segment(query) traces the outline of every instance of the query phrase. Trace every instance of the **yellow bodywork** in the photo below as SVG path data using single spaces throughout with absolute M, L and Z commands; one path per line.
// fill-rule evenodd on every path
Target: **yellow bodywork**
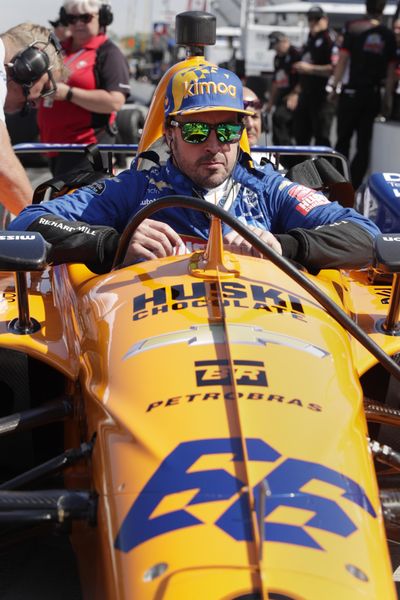
M 89 485 L 99 494 L 98 527 L 75 526 L 72 538 L 77 553 L 84 598 L 116 600 L 227 600 L 255 598 L 289 600 L 385 600 L 396 599 L 373 462 L 368 447 L 360 376 L 377 363 L 312 297 L 268 260 L 224 253 L 218 226 L 214 227 L 207 255 L 199 254 L 148 261 L 97 277 L 81 265 L 61 266 L 28 277 L 30 312 L 42 327 L 37 333 L 17 336 L 7 331 L 8 323 L 17 316 L 15 286 L 9 274 L 1 277 L 0 346 L 19 350 L 48 363 L 64 375 L 76 403 L 76 418 L 66 426 L 66 444 L 97 437 L 89 469 L 71 468 L 65 482 L 70 486 Z M 389 287 L 369 285 L 365 272 L 324 271 L 317 277 L 307 276 L 343 308 L 390 354 L 400 351 L 398 337 L 379 334 L 377 324 L 386 316 Z M 169 72 L 155 94 L 140 148 L 145 150 L 162 135 L 163 105 L 166 84 L 173 70 Z
M 88 439 L 97 434 L 90 475 L 93 488 L 99 495 L 98 527 L 93 531 L 78 529 L 74 535 L 86 598 L 233 599 L 262 590 L 260 597 L 310 599 L 395 598 L 374 469 L 368 449 L 359 373 L 373 362 L 328 314 L 303 290 L 267 260 L 223 254 L 225 265 L 235 265 L 231 275 L 210 256 L 200 274 L 196 255 L 150 261 L 98 277 L 79 265 L 57 267 L 30 280 L 31 315 L 43 325 L 40 332 L 24 337 L 6 333 L 7 322 L 16 316 L 12 281 L 4 277 L 0 343 L 41 358 L 65 374 L 82 398 Z M 387 295 L 363 281 L 363 274 L 325 271 L 319 278 L 309 276 L 340 304 L 349 305 L 360 316 L 368 310 L 370 328 L 384 316 L 388 307 L 379 300 Z M 395 338 L 375 333 L 376 340 L 392 352 L 399 346 Z M 265 504 L 265 518 L 260 517 L 260 507 Z

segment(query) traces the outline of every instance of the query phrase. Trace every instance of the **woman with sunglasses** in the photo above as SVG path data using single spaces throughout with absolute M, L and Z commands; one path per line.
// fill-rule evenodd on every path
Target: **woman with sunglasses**
M 114 178 L 104 179 L 67 195 L 26 208 L 10 225 L 10 229 L 39 231 L 52 246 L 49 259 L 55 264 L 59 261 L 84 263 L 94 272 L 107 272 L 111 267 L 120 237 L 126 225 L 139 210 L 156 200 L 174 194 L 202 198 L 205 204 L 214 203 L 245 223 L 258 237 L 277 252 L 304 265 L 314 273 L 322 268 L 366 266 L 371 263 L 373 255 L 373 238 L 379 231 L 375 224 L 357 212 L 330 201 L 322 194 L 286 179 L 269 165 L 252 168 L 247 154 L 241 153 L 240 142 L 244 129 L 243 119 L 254 112 L 244 108 L 241 82 L 235 73 L 208 63 L 176 70 L 168 83 L 164 104 L 164 135 L 157 143 L 165 143 L 169 152 L 167 164 L 160 164 L 154 151 L 137 158 L 130 168 Z M 156 220 L 146 219 L 133 233 L 124 264 L 188 252 L 206 243 L 211 222 L 206 214 L 176 206 L 159 212 Z M 236 253 L 259 255 L 241 236 L 224 225 L 223 232 L 226 248 Z
M 38 115 L 38 121 L 41 141 L 49 143 L 78 143 L 82 144 L 103 143 L 114 143 L 117 131 L 115 124 L 116 113 L 124 104 L 129 93 L 129 70 L 125 57 L 116 45 L 106 36 L 106 29 L 113 17 L 110 6 L 98 0 L 66 0 L 60 10 L 60 22 L 69 28 L 71 35 L 61 43 L 65 52 L 64 63 L 68 73 L 68 80 L 64 83 L 59 83 L 55 95 L 41 103 Z M 58 176 L 70 171 L 91 168 L 88 159 L 82 154 L 61 154 L 50 158 L 52 174 Z

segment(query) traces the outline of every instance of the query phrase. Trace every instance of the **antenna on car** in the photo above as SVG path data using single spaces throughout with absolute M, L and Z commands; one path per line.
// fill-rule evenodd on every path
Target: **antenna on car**
M 197 56 L 204 56 L 204 46 L 213 45 L 216 43 L 216 16 L 209 13 L 201 11 L 187 11 L 176 15 L 175 24 L 175 36 L 177 45 L 186 46 L 186 57 Z

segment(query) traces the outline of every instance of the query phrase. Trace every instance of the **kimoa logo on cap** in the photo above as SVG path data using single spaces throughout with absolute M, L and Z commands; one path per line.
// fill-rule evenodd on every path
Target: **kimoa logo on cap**
M 202 82 L 198 81 L 193 82 L 184 81 L 184 98 L 198 95 L 209 94 L 216 94 L 218 93 L 222 95 L 228 94 L 233 97 L 236 97 L 237 90 L 236 86 L 232 84 L 228 86 L 226 83 L 222 82 L 217 83 L 213 81 L 206 82 Z

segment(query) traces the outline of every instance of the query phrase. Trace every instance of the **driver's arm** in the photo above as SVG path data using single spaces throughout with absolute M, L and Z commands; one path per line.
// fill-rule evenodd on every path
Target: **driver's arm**
M 48 214 L 37 219 L 28 226 L 26 230 L 39 232 L 51 246 L 48 255 L 48 262 L 52 264 L 73 263 L 82 263 L 95 273 L 105 273 L 110 271 L 118 244 L 120 236 L 114 228 L 106 226 L 91 225 L 78 221 L 70 221 L 54 215 Z
M 95 273 L 104 273 L 109 272 L 112 266 L 120 238 L 119 233 L 112 227 L 92 225 L 79 221 L 68 221 L 52 214 L 40 217 L 31 223 L 27 230 L 40 232 L 51 245 L 48 256 L 50 264 L 75 263 L 82 263 Z M 168 225 L 159 221 L 145 219 L 136 229 L 131 239 L 123 264 L 128 265 L 138 260 L 160 258 L 177 254 L 184 253 L 184 245 L 178 234 Z
M 316 274 L 321 269 L 344 268 L 363 268 L 373 263 L 374 236 L 369 231 L 357 223 L 344 220 L 320 226 L 315 229 L 308 229 L 296 228 L 284 234 L 276 234 L 276 237 L 281 244 L 283 255 L 305 266 L 310 273 Z

